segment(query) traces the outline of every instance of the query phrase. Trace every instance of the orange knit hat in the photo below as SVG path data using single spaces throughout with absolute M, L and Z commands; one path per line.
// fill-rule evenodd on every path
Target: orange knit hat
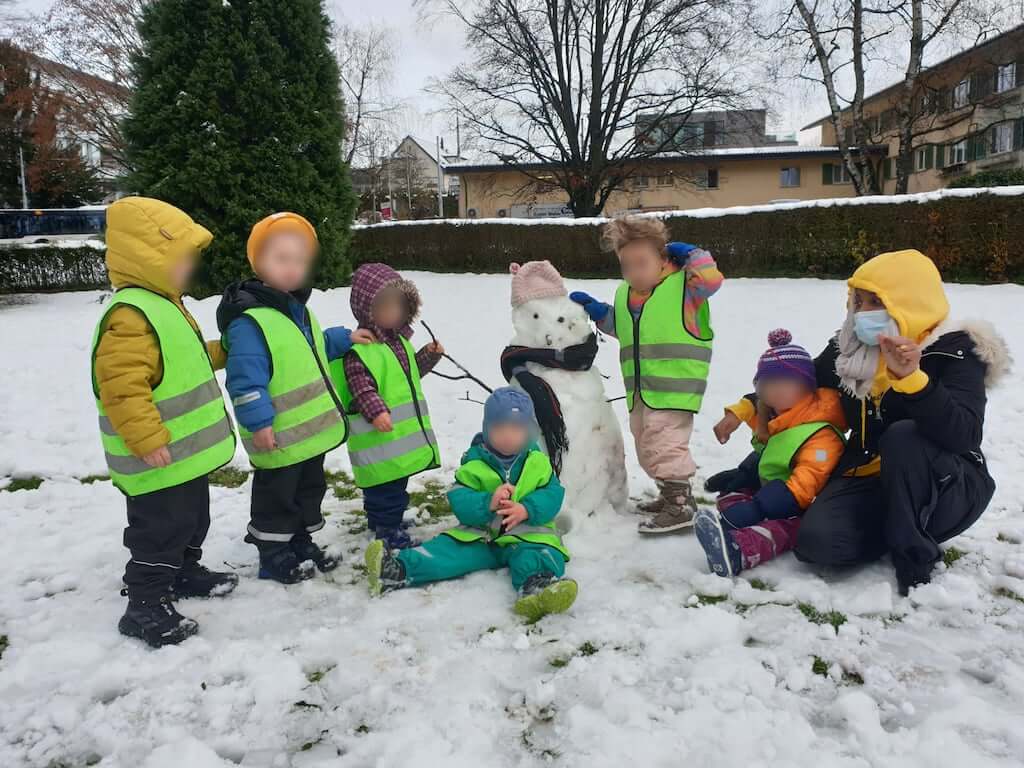
M 315 250 L 318 246 L 318 239 L 315 229 L 309 221 L 301 215 L 291 212 L 277 212 L 266 217 L 258 222 L 253 226 L 247 241 L 247 256 L 250 264 L 255 270 L 255 259 L 260 250 L 271 235 L 287 232 L 301 235 L 307 239 L 311 248 Z

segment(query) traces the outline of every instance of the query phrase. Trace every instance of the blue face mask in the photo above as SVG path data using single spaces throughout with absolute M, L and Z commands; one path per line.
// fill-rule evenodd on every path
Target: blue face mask
M 879 335 L 888 331 L 893 320 L 885 309 L 880 310 L 862 311 L 854 314 L 854 328 L 857 338 L 863 343 L 870 346 L 879 346 Z

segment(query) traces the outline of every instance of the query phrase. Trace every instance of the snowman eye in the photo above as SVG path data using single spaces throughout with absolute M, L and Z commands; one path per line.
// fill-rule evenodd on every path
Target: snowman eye
M 539 319 L 539 315 L 538 313 L 534 313 L 533 318 L 535 319 Z
M 564 317 L 558 317 L 557 320 L 557 322 L 562 323 L 564 323 Z

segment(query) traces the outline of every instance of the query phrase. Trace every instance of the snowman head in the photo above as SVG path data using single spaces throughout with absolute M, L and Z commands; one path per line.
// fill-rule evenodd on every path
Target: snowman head
M 592 331 L 586 314 L 581 307 L 569 299 L 562 278 L 550 262 L 538 261 L 520 265 L 515 263 L 509 266 L 512 277 L 512 320 L 515 333 L 513 344 L 529 347 L 559 349 L 581 343 L 586 340 Z

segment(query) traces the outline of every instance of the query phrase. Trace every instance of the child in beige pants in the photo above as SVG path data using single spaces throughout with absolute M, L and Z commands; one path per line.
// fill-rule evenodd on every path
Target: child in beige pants
M 620 357 L 630 413 L 630 424 L 640 465 L 659 487 L 659 497 L 638 506 L 637 511 L 645 516 L 637 528 L 641 534 L 677 533 L 691 527 L 697 510 L 690 483 L 696 469 L 689 447 L 694 415 L 700 409 L 710 364 L 712 335 L 708 300 L 720 287 L 724 279 L 710 253 L 687 243 L 669 242 L 666 225 L 659 219 L 629 216 L 610 221 L 604 232 L 604 242 L 614 250 L 620 262 L 624 280 L 617 291 L 614 306 L 577 291 L 569 297 L 581 304 L 602 331 L 617 337 L 622 345 Z

